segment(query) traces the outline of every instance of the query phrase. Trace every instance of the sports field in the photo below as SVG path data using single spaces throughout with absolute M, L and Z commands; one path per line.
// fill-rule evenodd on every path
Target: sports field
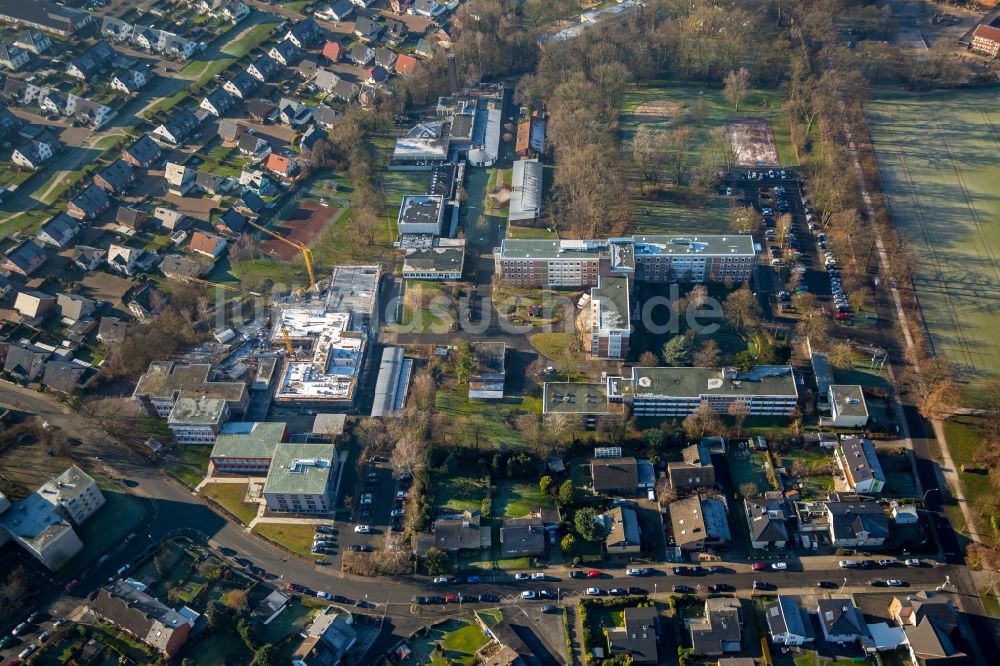
M 924 95 L 882 90 L 869 106 L 869 118 L 883 182 L 897 224 L 917 250 L 918 259 L 915 289 L 935 351 L 959 364 L 971 387 L 1000 371 L 1000 158 L 1000 99 L 995 88 Z
M 774 142 L 764 151 L 786 166 L 797 164 L 791 145 L 786 113 L 782 109 L 784 98 L 780 92 L 754 91 L 737 111 L 725 101 L 719 88 L 663 82 L 659 82 L 626 90 L 622 98 L 619 128 L 623 151 L 630 156 L 633 150 L 632 142 L 636 132 L 643 125 L 665 130 L 683 126 L 691 127 L 693 131 L 692 161 L 697 162 L 710 145 L 710 133 L 713 128 L 726 127 L 730 135 L 741 127 L 757 127 Z M 730 201 L 721 197 L 713 197 L 706 208 L 664 194 L 657 198 L 638 197 L 633 199 L 634 231 L 648 233 L 681 233 L 696 229 L 704 233 L 724 233 L 729 231 Z M 633 174 L 632 185 L 638 192 L 640 184 L 638 174 Z M 769 161 L 763 154 L 752 153 L 755 159 Z

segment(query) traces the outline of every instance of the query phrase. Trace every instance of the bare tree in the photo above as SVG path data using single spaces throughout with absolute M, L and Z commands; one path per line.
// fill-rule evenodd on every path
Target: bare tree
M 704 341 L 693 357 L 693 367 L 711 368 L 719 366 L 721 353 L 718 345 L 712 338 Z
M 742 67 L 738 70 L 732 71 L 725 76 L 723 94 L 727 101 L 734 105 L 736 111 L 738 112 L 741 103 L 745 100 L 749 93 L 750 73 L 746 67 Z
M 726 320 L 730 325 L 739 330 L 745 330 L 754 320 L 756 311 L 754 297 L 747 284 L 728 295 L 723 304 L 723 313 Z
M 745 421 L 750 416 L 750 408 L 748 403 L 742 400 L 735 400 L 730 402 L 727 408 L 728 415 L 733 419 L 734 427 L 737 437 L 742 437 L 743 433 L 743 428 Z
M 730 216 L 730 225 L 733 231 L 740 234 L 748 234 L 758 229 L 760 221 L 756 211 L 752 207 L 739 205 L 734 202 Z
M 660 359 L 658 355 L 650 351 L 646 351 L 641 354 L 638 359 L 637 364 L 640 367 L 658 367 Z
M 683 420 L 682 426 L 687 437 L 692 440 L 708 435 L 720 435 L 724 429 L 721 419 L 718 414 L 707 401 L 702 401 L 694 411 Z

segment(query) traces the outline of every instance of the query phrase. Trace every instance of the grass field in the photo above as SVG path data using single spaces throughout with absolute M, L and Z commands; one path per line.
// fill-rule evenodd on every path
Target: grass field
M 771 123 L 779 157 L 783 164 L 792 165 L 797 163 L 791 144 L 787 115 L 782 111 L 783 98 L 778 93 L 755 91 L 737 112 L 724 100 L 720 89 L 672 83 L 657 83 L 626 91 L 622 99 L 619 129 L 624 153 L 631 155 L 633 137 L 640 126 L 645 125 L 660 129 L 668 129 L 682 124 L 690 126 L 694 130 L 695 160 L 710 145 L 709 136 L 713 128 L 727 125 L 730 121 L 744 118 L 763 119 Z M 712 197 L 706 207 L 695 206 L 669 198 L 649 199 L 633 198 L 634 233 L 683 233 L 696 229 L 703 233 L 724 233 L 729 231 L 730 202 L 723 197 Z M 655 101 L 672 109 L 672 115 L 655 116 L 636 113 L 636 109 Z M 700 123 L 693 116 L 694 106 L 699 97 L 704 100 L 704 116 Z M 638 191 L 639 179 L 633 178 L 633 185 Z
M 536 507 L 549 508 L 555 506 L 552 497 L 541 493 L 539 484 L 531 482 L 516 482 L 510 481 L 499 484 L 497 497 L 493 501 L 494 514 L 498 516 L 515 517 L 523 517 Z
M 186 486 L 193 489 L 204 479 L 211 452 L 211 447 L 203 446 L 182 446 L 179 450 L 177 455 L 170 460 L 167 469 L 169 473 Z
M 258 512 L 258 504 L 248 503 L 243 501 L 248 490 L 248 484 L 222 483 L 207 483 L 200 492 L 206 497 L 211 499 L 223 507 L 229 512 L 241 520 L 243 524 L 247 524 L 255 518 Z
M 315 529 L 314 525 L 306 524 L 276 523 L 259 523 L 253 528 L 253 532 L 283 546 L 291 551 L 307 557 L 313 556 L 311 552 Z
M 1000 371 L 1000 268 L 1000 164 L 995 157 L 1000 141 L 1000 101 L 995 88 L 920 95 L 882 89 L 869 106 L 869 118 L 883 183 L 896 223 L 916 251 L 919 261 L 914 286 L 935 351 L 959 364 L 969 382 L 967 396 L 974 399 L 978 383 Z

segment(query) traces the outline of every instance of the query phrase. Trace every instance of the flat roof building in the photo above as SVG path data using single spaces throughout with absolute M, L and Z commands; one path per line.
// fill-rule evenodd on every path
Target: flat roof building
M 225 400 L 230 411 L 235 414 L 242 414 L 248 401 L 248 392 L 244 382 L 216 382 L 209 379 L 211 371 L 211 364 L 185 364 L 172 361 L 156 361 L 151 363 L 148 370 L 139 380 L 132 396 L 138 402 L 146 415 L 167 418 L 180 394 L 186 391 L 189 396 L 195 394 L 212 398 L 219 398 Z
M 437 236 L 442 234 L 444 211 L 444 197 L 437 195 L 407 195 L 403 197 L 397 220 L 397 229 L 400 234 L 431 234 Z
M 0 525 L 14 540 L 47 568 L 54 571 L 60 568 L 82 550 L 83 544 L 69 522 L 63 516 L 57 505 L 48 498 L 36 491 L 15 503 L 0 516 Z
M 351 315 L 348 330 L 373 335 L 377 332 L 379 324 L 377 305 L 378 291 L 382 274 L 381 266 L 377 264 L 365 265 L 339 265 L 332 268 L 325 304 L 328 311 L 346 312 Z
M 671 502 L 669 506 L 672 534 L 676 547 L 686 551 L 702 551 L 732 541 L 728 521 L 728 508 L 723 500 L 698 494 L 687 498 Z
M 837 427 L 854 428 L 862 428 L 868 423 L 869 415 L 862 387 L 858 385 L 843 385 L 831 384 L 828 388 L 828 397 L 831 413 L 830 425 Z
M 536 159 L 514 161 L 512 169 L 512 188 L 508 211 L 508 222 L 516 222 L 534 220 L 540 217 L 543 180 L 543 165 Z
M 404 256 L 403 273 L 403 278 L 407 280 L 460 280 L 463 272 L 466 244 L 464 239 L 450 239 L 440 238 L 429 247 L 414 247 L 406 248 Z
M 183 391 L 176 401 L 167 419 L 167 424 L 179 444 L 195 444 L 212 445 L 230 413 L 226 401 L 220 398 L 213 398 L 201 395 L 187 397 Z
M 387 347 L 383 349 L 375 390 L 375 395 L 371 413 L 371 417 L 384 417 L 397 415 L 404 408 L 410 373 L 411 362 L 404 357 L 404 349 L 400 347 Z
M 630 343 L 631 321 L 629 280 L 625 277 L 601 277 L 598 286 L 591 289 L 591 320 L 590 353 L 592 357 L 604 359 L 625 359 L 629 356 Z
M 263 476 L 267 473 L 276 448 L 282 443 L 288 441 L 289 435 L 287 424 L 274 422 L 232 422 L 224 425 L 217 436 L 210 455 L 209 474 L 243 474 Z
M 473 356 L 475 367 L 469 379 L 469 400 L 501 400 L 504 394 L 506 346 L 505 342 L 474 342 L 472 346 Z
M 106 500 L 94 479 L 75 465 L 72 465 L 57 477 L 48 481 L 39 488 L 38 494 L 64 513 L 75 525 L 81 525 L 92 515 L 105 504 Z
M 289 443 L 276 447 L 263 490 L 263 495 L 269 511 L 291 513 L 326 513 L 333 509 L 339 472 L 339 459 L 332 444 L 316 443 L 303 444 Z
M 311 351 L 311 358 L 302 359 L 287 357 L 274 398 L 276 403 L 298 402 L 343 407 L 353 406 L 357 383 L 366 345 L 366 335 L 350 331 L 351 314 L 343 312 L 328 312 L 322 309 L 302 307 L 287 307 L 279 311 L 272 335 L 272 342 L 281 341 L 286 333 L 294 345 Z

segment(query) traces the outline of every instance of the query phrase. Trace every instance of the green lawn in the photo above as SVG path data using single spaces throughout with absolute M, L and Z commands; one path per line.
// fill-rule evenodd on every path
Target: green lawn
M 450 331 L 455 321 L 455 307 L 456 303 L 449 286 L 437 282 L 419 281 L 412 281 L 407 284 L 403 293 L 402 319 L 391 327 L 393 331 L 401 333 L 431 333 L 444 334 Z
M 140 501 L 133 496 L 111 488 L 104 479 L 98 480 L 107 503 L 77 529 L 80 538 L 84 545 L 83 549 L 66 565 L 66 571 L 74 571 L 95 559 L 114 544 L 121 542 L 140 522 L 144 514 L 144 509 Z
M 439 513 L 453 512 L 470 511 L 479 511 L 481 507 L 481 502 L 486 493 L 479 477 L 467 476 L 456 474 L 443 479 L 437 485 L 436 505 Z
M 976 453 L 980 447 L 984 445 L 981 435 L 978 430 L 978 420 L 973 417 L 959 417 L 948 421 L 944 425 L 945 434 L 950 452 L 956 466 L 956 471 L 965 497 L 971 509 L 981 505 L 980 500 L 996 492 L 988 475 L 964 472 L 960 472 L 963 464 L 980 467 Z
M 253 528 L 253 532 L 262 536 L 286 548 L 291 551 L 307 557 L 312 557 L 311 551 L 316 527 L 310 525 L 275 523 L 259 523 Z
M 275 20 L 261 23 L 243 31 L 227 44 L 220 49 L 220 51 L 237 59 L 242 57 L 265 41 L 270 35 L 277 21 Z
M 270 623 L 260 628 L 260 639 L 266 643 L 276 644 L 301 631 L 307 620 L 314 613 L 313 609 L 293 599 L 282 613 Z
M 575 336 L 571 333 L 551 332 L 553 333 L 537 333 L 529 336 L 529 341 L 539 352 L 545 356 L 553 359 L 557 359 L 563 356 L 567 350 L 572 348 L 575 343 Z
M 494 515 L 512 517 L 523 517 L 533 509 L 539 507 L 553 507 L 554 503 L 551 496 L 542 494 L 537 483 L 506 481 L 498 485 L 498 494 L 493 503 Z
M 515 239 L 533 239 L 554 240 L 558 238 L 558 234 L 555 231 L 548 228 L 532 227 L 507 226 L 507 237 Z
M 177 454 L 172 457 L 168 464 L 167 471 L 185 485 L 193 489 L 204 479 L 210 457 L 211 447 L 190 445 L 192 446 L 181 446 Z
M 944 354 L 961 366 L 964 377 L 969 379 L 967 395 L 974 400 L 980 383 L 1000 371 L 1000 338 L 995 334 L 1000 326 L 1000 194 L 1000 162 L 994 158 L 1000 142 L 1000 104 L 995 87 L 914 95 L 894 89 L 878 89 L 867 109 L 883 184 L 897 225 L 920 259 L 914 286 L 935 352 Z
M 518 402 L 514 399 L 500 403 L 490 403 L 467 400 L 467 385 L 447 385 L 439 388 L 436 395 L 436 411 L 448 416 L 448 434 L 456 441 L 470 442 L 470 438 L 478 441 L 481 445 L 497 447 L 515 447 L 523 444 L 523 435 L 515 426 L 517 415 L 529 412 L 539 412 L 538 401 L 527 401 Z
M 26 231 L 33 228 L 36 229 L 49 218 L 52 216 L 52 213 L 42 209 L 34 209 L 23 212 L 11 214 L 7 220 L 9 214 L 5 211 L 0 210 L 0 219 L 5 220 L 0 223 L 0 240 L 21 231 Z
M 487 637 L 476 623 L 457 619 L 453 619 L 428 627 L 426 636 L 414 640 L 412 644 L 418 663 L 429 664 L 433 666 L 450 666 L 455 665 L 472 666 L 475 662 L 475 653 L 487 642 Z M 440 652 L 435 648 L 440 645 Z
M 243 501 L 248 490 L 249 484 L 219 483 L 210 483 L 203 487 L 201 494 L 219 504 L 236 517 L 245 525 L 249 523 L 258 515 L 258 505 L 253 503 L 247 503 Z
M 984 588 L 979 591 L 980 597 L 987 615 L 993 618 L 1000 618 L 1000 601 L 996 595 L 991 593 L 988 589 Z

